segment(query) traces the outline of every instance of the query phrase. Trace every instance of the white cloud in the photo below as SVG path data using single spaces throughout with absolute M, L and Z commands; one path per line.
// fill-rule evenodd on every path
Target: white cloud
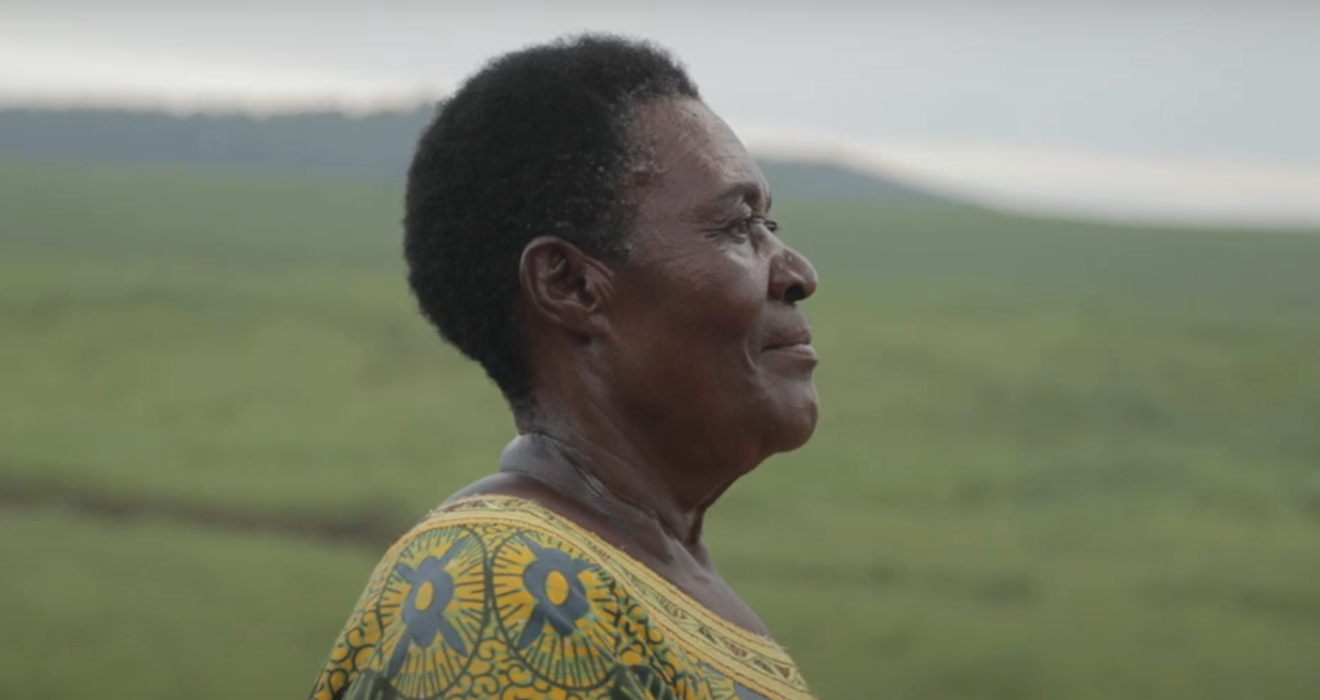
M 235 109 L 259 114 L 307 107 L 322 108 L 329 106 L 347 111 L 365 111 L 393 102 L 415 99 L 420 95 L 443 94 L 445 86 L 401 79 L 364 78 L 333 71 L 274 65 L 237 58 L 217 60 L 186 56 L 168 56 L 124 49 L 87 50 L 6 39 L 0 45 L 0 102 L 11 104 L 62 105 L 91 104 L 157 108 L 185 112 L 201 109 Z

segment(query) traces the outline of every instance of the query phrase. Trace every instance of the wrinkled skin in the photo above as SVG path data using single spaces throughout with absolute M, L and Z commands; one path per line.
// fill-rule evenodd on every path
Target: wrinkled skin
M 770 214 L 770 195 L 763 175 L 732 130 L 700 101 L 681 99 L 652 102 L 638 109 L 634 136 L 649 147 L 658 173 L 628 191 L 639 216 L 623 263 L 598 259 L 555 237 L 539 237 L 525 249 L 520 268 L 522 290 L 517 311 L 531 370 L 535 409 L 517 417 L 520 434 L 502 454 L 501 471 L 454 496 L 494 493 L 532 498 L 568 517 L 629 552 L 710 609 L 749 630 L 764 633 L 764 626 L 721 579 L 701 539 L 704 512 L 731 484 L 773 454 L 796 449 L 809 440 L 817 421 L 818 402 L 812 376 L 817 360 L 810 343 L 810 328 L 798 304 L 816 292 L 817 278 L 811 263 L 778 240 Z

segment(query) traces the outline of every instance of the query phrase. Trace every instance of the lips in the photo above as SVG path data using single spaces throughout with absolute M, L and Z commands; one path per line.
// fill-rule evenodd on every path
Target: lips
M 797 333 L 789 334 L 776 338 L 765 346 L 764 350 L 779 350 L 805 346 L 806 347 L 811 347 L 812 337 L 810 331 L 804 331 Z
M 816 353 L 811 344 L 812 339 L 809 331 L 785 336 L 770 343 L 764 348 L 764 352 L 777 354 L 794 355 L 813 360 L 817 359 Z
M 773 318 L 768 318 L 761 352 L 781 357 L 794 356 L 814 362 L 817 354 L 812 346 L 812 335 L 811 326 L 804 314 L 792 308 L 787 314 Z

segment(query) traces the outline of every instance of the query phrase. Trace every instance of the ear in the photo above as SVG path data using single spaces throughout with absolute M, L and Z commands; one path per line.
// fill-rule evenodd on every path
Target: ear
M 521 289 L 534 313 L 551 323 L 583 335 L 593 336 L 603 334 L 609 327 L 604 312 L 612 290 L 611 282 L 613 273 L 606 264 L 563 239 L 552 236 L 542 236 L 531 241 L 523 250 L 519 268 Z

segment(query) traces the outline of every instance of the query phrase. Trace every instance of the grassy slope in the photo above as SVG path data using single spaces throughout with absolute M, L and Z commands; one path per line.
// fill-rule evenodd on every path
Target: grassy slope
M 149 521 L 107 524 L 85 520 L 61 510 L 38 512 L 0 510 L 0 548 L 7 560 L 0 604 L 6 632 L 0 646 L 0 697 L 39 700 L 58 698 L 303 698 L 325 654 L 326 639 L 332 639 L 348 615 L 344 604 L 360 594 L 373 557 L 366 552 L 189 530 Z
M 798 453 L 777 458 L 725 497 L 709 530 L 726 573 L 791 648 L 824 698 L 1310 698 L 1320 680 L 1320 431 L 1320 236 L 1223 232 L 1141 231 L 954 211 L 887 210 L 804 204 L 783 211 L 786 235 L 818 264 L 826 283 L 810 307 L 824 361 L 819 373 L 824 415 L 816 441 Z M 369 512 L 400 528 L 460 484 L 488 470 L 510 427 L 497 397 L 478 371 L 436 341 L 412 311 L 397 270 L 397 195 L 386 190 L 198 176 L 178 171 L 0 167 L 0 484 L 18 487 L 332 520 Z M 59 646 L 68 632 L 42 623 L 41 598 L 64 595 L 49 581 L 91 576 L 104 567 L 88 550 L 141 560 L 157 547 L 213 580 L 219 624 L 260 616 L 268 636 L 187 641 L 192 598 L 152 595 L 160 614 L 130 615 L 132 576 L 109 577 L 103 607 L 149 649 L 203 675 L 234 664 L 265 663 L 269 673 L 318 658 L 364 577 L 373 553 L 317 553 L 306 545 L 141 528 L 108 531 L 59 513 L 19 513 L 0 523 L 0 549 L 30 564 L 0 582 L 7 618 L 39 639 L 0 642 L 9 658 Z M 234 562 L 245 556 L 274 577 L 325 579 L 330 589 L 312 598 Z M 59 677 L 52 666 L 32 665 L 7 681 L 30 691 Z M 69 562 L 40 561 L 33 530 Z M 122 663 L 147 673 L 147 651 Z M 92 640 L 88 652 L 109 654 L 111 643 Z M 141 696 L 169 697 L 165 680 Z

